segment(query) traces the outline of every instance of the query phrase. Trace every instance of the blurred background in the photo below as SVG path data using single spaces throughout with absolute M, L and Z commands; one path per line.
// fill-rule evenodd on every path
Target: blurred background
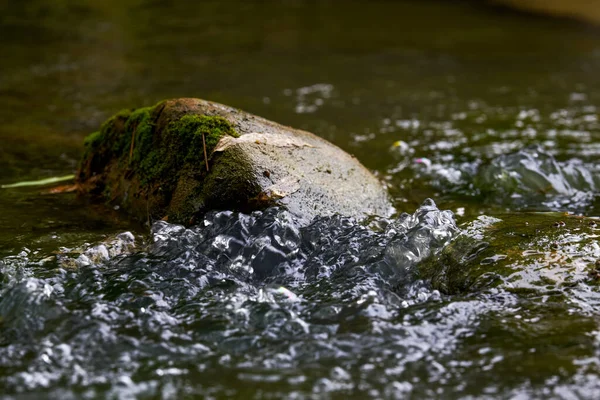
M 496 4 L 501 4 L 513 7 L 520 10 L 535 12 L 561 17 L 567 17 L 598 24 L 600 21 L 600 5 L 597 0 L 572 0 L 570 1 L 562 0 L 490 0 Z
M 596 105 L 600 96 L 600 50 L 599 7 L 596 1 L 571 1 L 501 0 L 497 1 L 383 0 L 180 1 L 172 2 L 151 0 L 55 1 L 32 0 L 26 2 L 0 1 L 0 184 L 72 173 L 78 163 L 84 136 L 96 130 L 105 119 L 122 109 L 151 105 L 168 97 L 198 97 L 231 105 L 287 125 L 312 131 L 350 152 L 387 183 L 398 209 L 414 209 L 426 196 L 453 210 L 466 205 L 474 213 L 484 212 L 478 193 L 468 178 L 483 162 L 531 144 L 540 144 L 560 161 L 577 159 L 595 174 L 595 160 L 600 154 Z M 575 211 L 597 213 L 597 206 L 574 204 Z M 15 207 L 14 197 L 1 205 Z M 14 213 L 29 214 L 21 208 Z

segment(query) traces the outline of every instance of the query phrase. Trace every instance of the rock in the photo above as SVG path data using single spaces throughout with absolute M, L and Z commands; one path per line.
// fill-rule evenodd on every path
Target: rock
M 337 147 L 311 133 L 290 128 L 227 106 L 198 99 L 186 98 L 164 101 L 153 107 L 121 111 L 102 125 L 101 129 L 86 138 L 86 148 L 76 178 L 80 193 L 99 197 L 125 210 L 138 219 L 145 221 L 167 218 L 171 222 L 190 225 L 207 210 L 222 209 L 250 211 L 276 205 L 283 206 L 299 218 L 301 223 L 307 223 L 316 216 L 339 214 L 360 218 L 370 215 L 390 216 L 393 210 L 386 191 L 375 177 L 354 158 Z
M 547 293 L 558 293 L 565 288 L 580 284 L 597 286 L 600 281 L 600 269 L 595 263 L 600 256 L 600 247 L 597 241 L 599 227 L 597 219 L 576 216 L 558 212 L 533 212 L 502 215 L 502 219 L 485 216 L 480 216 L 464 226 L 461 233 L 433 259 L 419 265 L 420 278 L 431 283 L 433 287 L 443 293 L 454 295 L 480 291 L 492 288 L 501 288 L 512 292 L 540 294 Z

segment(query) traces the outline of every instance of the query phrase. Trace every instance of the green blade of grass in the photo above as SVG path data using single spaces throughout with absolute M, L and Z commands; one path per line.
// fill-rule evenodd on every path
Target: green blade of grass
M 40 180 L 34 181 L 27 181 L 17 182 L 12 184 L 0 185 L 0 188 L 4 189 L 21 187 L 36 186 L 42 186 L 50 184 L 64 181 L 71 180 L 76 176 L 72 174 L 68 175 L 59 177 L 52 177 Z

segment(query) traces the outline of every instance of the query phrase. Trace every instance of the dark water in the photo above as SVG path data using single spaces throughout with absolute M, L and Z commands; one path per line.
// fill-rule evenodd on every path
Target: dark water
M 191 397 L 284 398 L 600 398 L 599 259 L 600 124 L 597 110 L 600 94 L 600 30 L 583 24 L 519 14 L 465 2 L 410 1 L 136 2 L 33 1 L 0 3 L 0 184 L 73 173 L 81 151 L 82 138 L 121 108 L 150 105 L 164 98 L 190 96 L 223 102 L 288 125 L 313 131 L 352 153 L 386 183 L 401 215 L 392 220 L 352 221 L 341 216 L 320 220 L 301 228 L 286 211 L 274 209 L 250 215 L 223 212 L 207 215 L 202 225 L 188 230 L 161 222 L 149 228 L 130 224 L 124 215 L 69 195 L 40 194 L 40 189 L 0 189 L 0 386 L 6 398 L 180 398 Z

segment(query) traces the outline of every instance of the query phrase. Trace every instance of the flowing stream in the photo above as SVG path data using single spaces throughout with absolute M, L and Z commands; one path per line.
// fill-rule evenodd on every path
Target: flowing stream
M 158 220 L 148 225 L 131 223 L 123 213 L 66 193 L 53 194 L 35 186 L 0 189 L 0 398 L 115 398 L 291 398 L 420 398 L 595 399 L 600 397 L 600 141 L 600 30 L 584 23 L 517 13 L 477 2 L 427 1 L 206 1 L 190 3 L 135 0 L 91 2 L 34 0 L 0 3 L 0 169 L 0 185 L 72 174 L 82 151 L 83 138 L 119 109 L 150 105 L 167 97 L 199 97 L 228 104 L 285 124 L 312 131 L 355 155 L 388 187 L 398 214 L 389 220 L 375 216 L 361 222 L 339 215 L 299 224 L 289 212 L 277 208 L 246 214 L 226 210 L 211 212 L 196 227 L 186 228 Z

